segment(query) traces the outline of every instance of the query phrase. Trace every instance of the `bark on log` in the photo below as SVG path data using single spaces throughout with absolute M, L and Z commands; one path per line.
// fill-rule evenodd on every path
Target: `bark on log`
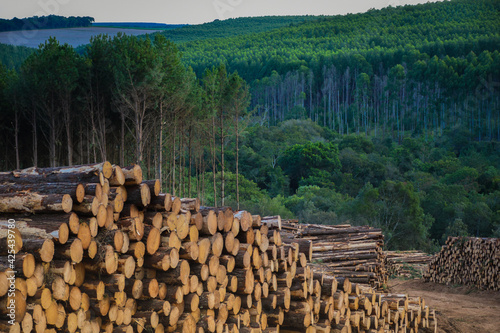
M 6 182 L 27 184 L 46 183 L 71 182 L 72 183 L 101 183 L 100 173 L 102 173 L 103 178 L 109 178 L 112 173 L 112 165 L 108 162 L 105 162 L 96 164 L 75 166 L 67 167 L 41 168 L 34 167 L 17 171 L 7 172 L 0 173 L 0 183 L 8 183 Z
M 28 184 L 10 183 L 5 184 L 0 184 L 0 193 L 14 193 L 25 192 L 42 194 L 69 194 L 74 202 L 81 202 L 86 192 L 87 187 L 80 183 L 50 183 Z M 92 187 L 89 187 L 89 193 Z
M 22 193 L 0 193 L 0 213 L 21 213 L 25 212 L 30 213 L 45 213 L 62 212 L 69 213 L 73 207 L 73 201 L 70 195 L 66 194 L 44 194 L 24 192 Z

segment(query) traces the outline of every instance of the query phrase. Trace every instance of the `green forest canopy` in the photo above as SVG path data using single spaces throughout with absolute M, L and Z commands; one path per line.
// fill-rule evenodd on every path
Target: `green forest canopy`
M 369 224 L 383 229 L 389 249 L 433 249 L 449 235 L 500 236 L 500 128 L 499 91 L 500 63 L 497 1 L 458 0 L 375 10 L 362 14 L 331 17 L 285 25 L 270 31 L 211 38 L 199 28 L 198 40 L 174 44 L 161 34 L 145 38 L 96 36 L 81 54 L 52 38 L 29 56 L 16 71 L 0 66 L 1 145 L 0 168 L 6 170 L 37 165 L 41 166 L 91 162 L 106 159 L 118 164 L 141 163 L 147 176 L 160 178 L 165 190 L 179 196 L 199 196 L 205 205 L 225 204 L 263 214 L 279 214 L 313 223 L 338 223 Z M 250 19 L 213 22 L 220 30 Z
M 162 33 L 166 38 L 178 44 L 193 41 L 201 41 L 207 39 L 211 40 L 215 39 L 259 33 L 268 31 L 309 21 L 315 21 L 321 16 L 315 16 L 307 15 L 305 16 L 278 16 L 248 17 L 234 18 L 223 20 L 215 20 L 212 22 L 196 25 L 187 25 L 181 28 L 167 31 Z

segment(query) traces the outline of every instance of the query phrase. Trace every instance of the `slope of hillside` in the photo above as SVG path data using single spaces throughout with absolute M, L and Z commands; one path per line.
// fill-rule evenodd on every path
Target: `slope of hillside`
M 162 33 L 170 40 L 177 43 L 182 43 L 192 41 L 197 41 L 216 38 L 218 39 L 236 36 L 246 35 L 268 31 L 288 26 L 310 21 L 314 21 L 320 18 L 320 16 L 311 16 L 276 16 L 254 17 L 247 17 L 222 20 L 218 20 L 208 23 L 196 25 L 189 25 L 176 29 L 167 31 Z
M 402 61 L 404 56 L 417 52 L 440 56 L 465 56 L 472 50 L 477 54 L 486 49 L 492 51 L 497 49 L 500 41 L 499 16 L 500 2 L 491 0 L 453 0 L 443 2 L 385 8 L 381 10 L 372 10 L 366 13 L 321 18 L 316 20 L 257 34 L 248 34 L 229 38 L 203 41 L 198 40 L 181 45 L 185 62 L 193 67 L 200 73 L 205 68 L 221 62 L 227 63 L 228 67 L 236 70 L 246 79 L 250 81 L 269 75 L 274 70 L 283 73 L 292 69 L 298 69 L 303 65 L 319 68 L 326 62 L 338 61 L 349 62 L 355 53 L 363 55 L 370 64 L 378 66 L 381 61 L 384 66 Z M 205 34 L 211 35 L 209 28 Z M 198 29 L 208 28 L 199 25 Z
M 271 16 L 267 17 L 238 18 L 195 25 L 171 25 L 140 23 L 94 23 L 91 27 L 83 29 L 65 29 L 35 30 L 28 33 L 24 31 L 6 32 L 0 32 L 0 59 L 7 68 L 18 68 L 21 64 L 32 51 L 20 53 L 10 46 L 21 46 L 25 48 L 36 48 L 50 37 L 55 37 L 62 43 L 67 43 L 74 47 L 88 44 L 91 37 L 101 34 L 115 35 L 119 32 L 137 36 L 159 32 L 163 34 L 169 39 L 177 43 L 202 40 L 210 38 L 223 38 L 268 31 L 274 29 L 316 19 L 318 16 Z M 80 47 L 77 51 L 81 54 L 84 50 Z
M 276 124 L 286 119 L 309 118 L 342 134 L 359 133 L 374 134 L 389 130 L 402 140 L 405 132 L 426 136 L 442 132 L 454 126 L 464 126 L 469 137 L 478 140 L 500 139 L 500 116 L 498 112 L 498 91 L 494 79 L 500 75 L 500 24 L 500 2 L 491 0 L 454 0 L 450 1 L 385 8 L 364 13 L 322 18 L 318 20 L 281 28 L 266 32 L 224 38 L 195 41 L 179 45 L 186 64 L 192 67 L 199 77 L 206 69 L 223 63 L 231 71 L 235 71 L 251 84 L 252 100 L 251 106 L 267 124 Z

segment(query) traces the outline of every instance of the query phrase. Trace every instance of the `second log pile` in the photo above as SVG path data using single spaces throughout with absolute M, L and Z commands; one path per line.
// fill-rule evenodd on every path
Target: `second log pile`
M 289 239 L 286 232 L 280 229 L 281 220 L 275 217 L 261 218 L 244 211 L 233 212 L 230 208 L 201 207 L 197 199 L 179 198 L 160 192 L 159 181 L 142 181 L 142 170 L 137 166 L 122 168 L 106 163 L 85 166 L 37 169 L 0 173 L 0 313 L 0 332 L 224 332 L 346 332 L 350 331 L 397 332 L 436 327 L 436 318 L 423 299 L 402 294 L 381 294 L 370 287 L 355 283 L 356 279 L 323 273 L 308 262 L 314 254 L 314 243 L 306 239 Z M 4 320 L 11 301 L 15 301 L 15 326 Z M 10 276 L 15 276 L 15 291 L 9 296 Z M 17 255 L 10 267 L 8 255 L 12 249 Z M 15 229 L 9 229 L 9 221 L 15 221 Z M 358 232 L 360 238 L 370 234 Z M 10 238 L 15 239 L 11 248 Z
M 434 259 L 429 263 L 429 270 L 424 274 L 424 278 L 429 281 L 445 284 L 459 284 L 475 286 L 480 289 L 485 289 L 499 291 L 500 287 L 500 238 L 452 237 L 449 237 L 439 253 L 435 255 Z
M 311 260 L 328 267 L 330 273 L 340 277 L 349 278 L 352 282 L 368 284 L 375 288 L 379 288 L 387 282 L 387 274 L 385 264 L 385 255 L 383 250 L 384 238 L 381 229 L 366 226 L 334 225 L 297 224 L 294 220 L 283 220 L 282 225 L 282 238 L 295 241 L 311 241 Z
M 421 278 L 424 273 L 428 269 L 428 265 L 434 257 L 434 256 L 423 252 L 411 250 L 412 251 L 385 251 L 386 258 L 387 262 L 386 263 L 388 275 L 392 277 L 399 277 L 414 278 L 416 277 Z

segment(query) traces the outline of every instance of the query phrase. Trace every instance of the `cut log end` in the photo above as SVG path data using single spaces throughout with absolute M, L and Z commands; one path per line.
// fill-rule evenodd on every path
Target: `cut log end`
M 79 203 L 83 202 L 83 201 L 85 194 L 85 188 L 83 184 L 78 184 L 75 191 L 76 192 L 75 195 L 76 201 Z
M 108 179 L 112 176 L 113 172 L 113 168 L 112 164 L 108 161 L 105 161 L 102 166 L 102 171 L 101 171 L 104 178 Z
M 61 201 L 63 211 L 67 213 L 70 213 L 73 207 L 73 201 L 70 195 L 69 194 L 65 194 L 64 196 L 63 194 L 62 203 Z

